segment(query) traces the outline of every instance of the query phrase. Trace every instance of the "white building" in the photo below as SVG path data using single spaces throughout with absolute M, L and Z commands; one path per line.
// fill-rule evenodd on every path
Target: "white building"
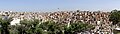
M 13 18 L 13 21 L 10 22 L 10 25 L 14 25 L 18 24 L 19 26 L 20 22 L 20 19 L 16 18 Z

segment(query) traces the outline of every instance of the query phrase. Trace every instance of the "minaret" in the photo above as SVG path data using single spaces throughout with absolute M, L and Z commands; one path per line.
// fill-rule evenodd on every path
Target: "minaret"
M 59 8 L 58 9 L 57 7 L 58 11 L 60 11 Z

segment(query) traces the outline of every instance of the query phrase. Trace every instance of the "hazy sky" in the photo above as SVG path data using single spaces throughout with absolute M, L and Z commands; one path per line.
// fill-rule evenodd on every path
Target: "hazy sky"
M 58 7 L 60 10 L 74 10 L 78 9 L 83 10 L 106 10 L 119 9 L 120 7 L 120 0 L 0 0 L 0 10 L 6 10 L 19 11 L 48 11 L 57 10 Z

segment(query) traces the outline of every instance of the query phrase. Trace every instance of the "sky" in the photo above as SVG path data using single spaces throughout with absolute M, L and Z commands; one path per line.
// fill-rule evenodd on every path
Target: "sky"
M 0 10 L 3 11 L 57 11 L 59 7 L 59 10 L 64 10 L 62 11 L 67 10 L 78 10 L 76 9 L 83 10 L 89 10 L 93 11 L 98 10 L 104 10 L 109 11 L 115 9 L 119 9 L 120 7 L 120 0 L 0 0 Z

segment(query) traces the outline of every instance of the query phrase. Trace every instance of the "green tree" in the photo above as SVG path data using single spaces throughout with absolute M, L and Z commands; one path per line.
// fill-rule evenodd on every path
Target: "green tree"
M 109 17 L 110 21 L 113 21 L 113 25 L 118 24 L 120 24 L 120 11 L 116 10 L 112 10 L 114 11 L 111 11 L 111 13 Z
M 0 27 L 1 33 L 2 34 L 9 34 L 9 27 L 10 23 L 12 20 L 12 18 L 4 19 L 0 18 L 0 22 L 1 28 Z
M 75 22 L 77 23 L 72 23 L 71 22 L 70 27 L 67 27 L 66 25 L 65 30 L 65 34 L 75 34 L 79 32 L 87 31 L 88 30 L 89 31 L 92 27 L 93 29 L 93 26 L 89 24 L 80 22 Z
M 11 34 L 75 34 L 76 32 L 80 32 L 88 30 L 93 27 L 91 26 L 93 25 L 91 25 L 84 23 L 81 22 L 71 23 L 69 27 L 67 26 L 69 25 L 63 24 L 62 24 L 55 22 L 51 20 L 44 22 L 39 21 L 41 20 L 34 19 L 32 20 L 25 20 L 21 21 L 21 24 L 20 22 L 21 25 L 19 25 L 11 26 Z
M 60 24 L 56 23 L 53 21 L 48 21 L 43 23 L 42 23 L 38 26 L 41 28 L 46 32 L 48 33 L 46 34 L 62 34 L 62 31 L 64 26 Z
M 10 34 L 43 34 L 43 29 L 38 27 L 40 24 L 38 23 L 42 22 L 36 19 L 26 20 L 27 19 L 20 21 L 20 25 L 11 25 L 9 31 L 10 29 Z

